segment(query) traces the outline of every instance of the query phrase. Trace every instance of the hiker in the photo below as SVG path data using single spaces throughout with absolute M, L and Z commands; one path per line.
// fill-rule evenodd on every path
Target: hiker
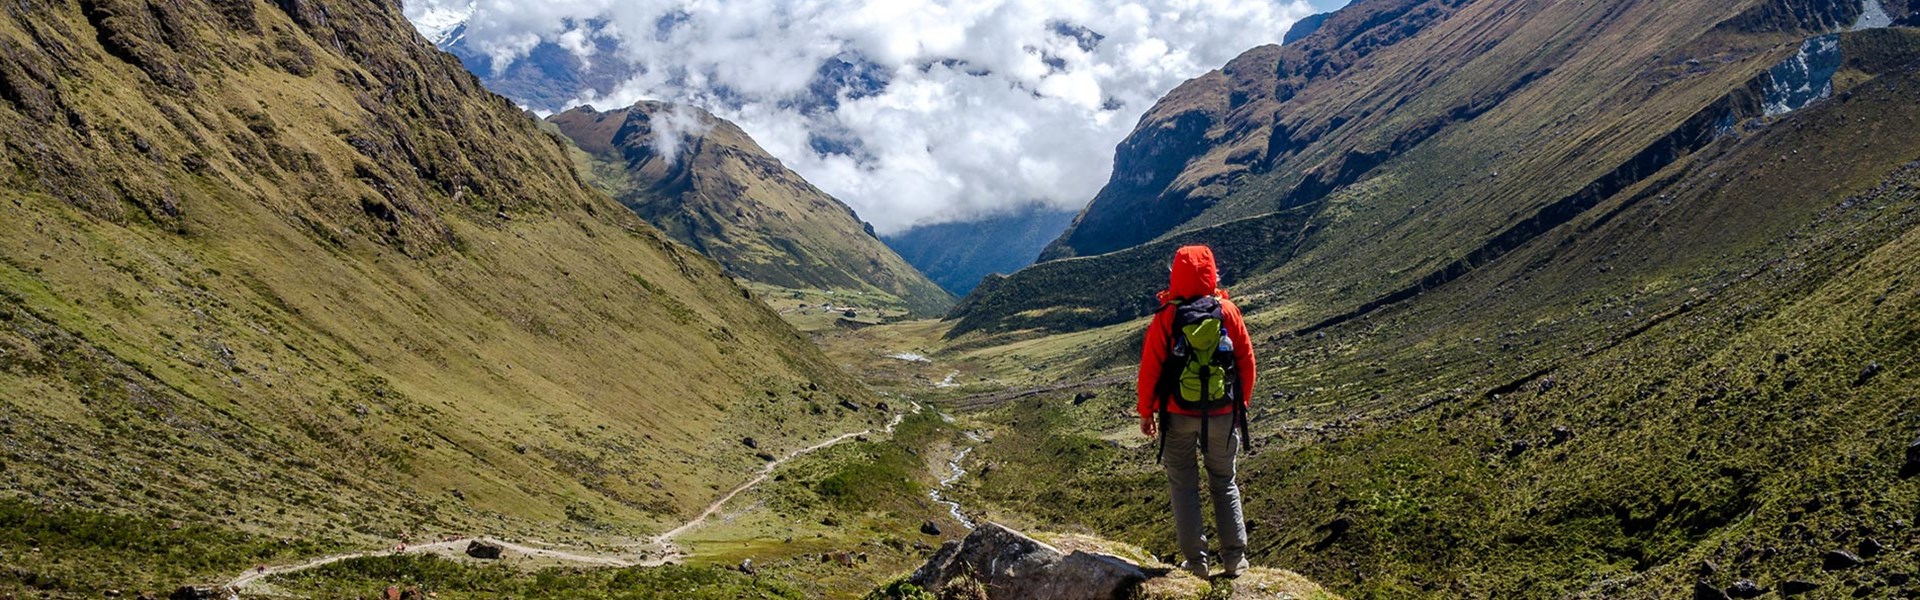
M 1177 536 L 1184 562 L 1181 568 L 1205 580 L 1209 576 L 1207 546 L 1202 527 L 1196 452 L 1207 473 L 1220 549 L 1218 557 L 1227 577 L 1236 577 L 1249 566 L 1245 557 L 1247 539 L 1235 469 L 1236 450 L 1249 446 L 1245 436 L 1247 406 L 1255 381 L 1255 355 L 1240 312 L 1218 285 L 1218 275 L 1212 252 L 1207 246 L 1185 246 L 1177 251 L 1172 262 L 1169 287 L 1158 295 L 1161 307 L 1146 330 L 1138 377 L 1138 410 L 1141 432 L 1148 437 L 1159 435 L 1159 457 L 1167 472 Z

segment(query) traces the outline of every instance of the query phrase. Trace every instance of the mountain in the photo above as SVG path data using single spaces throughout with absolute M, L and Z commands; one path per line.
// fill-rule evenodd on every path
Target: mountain
M 1257 563 L 1292 568 L 1346 597 L 1722 598 L 1758 591 L 1826 597 L 1908 597 L 1915 589 L 1913 541 L 1920 430 L 1914 363 L 1920 360 L 1920 139 L 1908 134 L 1920 121 L 1920 40 L 1914 3 L 1761 0 L 1613 2 L 1363 0 L 1331 15 L 1319 30 L 1289 45 L 1258 48 L 1170 93 L 1117 149 L 1115 177 L 1037 265 L 984 282 L 955 307 L 952 337 L 971 352 L 1002 339 L 1028 349 L 1067 345 L 1125 375 L 1173 247 L 1183 243 L 1213 244 L 1263 357 L 1251 423 L 1257 451 L 1242 461 Z M 1076 527 L 1155 548 L 1172 544 L 1164 519 L 1151 449 L 1102 448 L 1115 426 L 1044 430 L 1063 420 L 1023 401 L 1006 420 L 1044 448 L 1085 448 L 1073 470 L 984 448 L 975 458 L 996 467 L 978 483 L 1053 528 Z M 1023 504 L 1020 481 L 1046 481 L 1058 494 Z
M 738 126 L 698 109 L 645 101 L 626 109 L 602 112 L 583 106 L 546 119 L 590 156 L 592 179 L 635 212 L 670 235 L 712 257 L 742 279 L 789 289 L 814 289 L 883 294 L 885 301 L 918 314 L 937 314 L 949 307 L 953 298 L 881 242 L 850 208 L 805 181 L 763 150 Z
M 750 432 L 762 452 L 783 452 L 886 421 L 865 391 L 709 260 L 656 230 L 576 177 L 565 144 L 417 35 L 393 2 L 374 0 L 59 0 L 7 7 L 0 19 L 0 212 L 0 539 L 0 592 L 67 597 L 192 580 L 345 548 L 462 531 L 577 541 L 631 537 L 686 520 L 765 462 L 736 440 Z
M 1318 30 L 1333 13 L 1320 13 L 1304 17 L 1294 23 L 1283 37 L 1282 44 L 1289 44 L 1305 38 Z
M 578 104 L 578 99 L 588 92 L 609 93 L 638 73 L 633 64 L 620 57 L 619 41 L 607 29 L 607 23 L 597 20 L 581 23 L 569 21 L 562 24 L 566 29 L 581 32 L 580 45 L 591 50 L 586 56 L 552 41 L 541 41 L 513 60 L 500 62 L 466 35 L 467 19 L 473 15 L 473 4 L 463 12 L 429 13 L 415 25 L 441 49 L 452 54 L 489 89 L 533 110 L 548 112 L 562 111 Z
M 1229 282 L 1257 275 L 1284 291 L 1290 303 L 1322 312 L 1342 303 L 1334 295 L 1383 300 L 1418 293 L 1574 215 L 1598 193 L 1612 194 L 1712 141 L 1732 125 L 1785 112 L 1766 103 L 1808 101 L 1766 97 L 1772 70 L 1795 54 L 1805 39 L 1854 24 L 1866 10 L 1851 1 L 1775 4 L 1762 2 L 1688 3 L 1655 16 L 1685 21 L 1646 33 L 1629 28 L 1647 9 L 1600 11 L 1493 10 L 1475 3 L 1366 0 L 1335 12 L 1317 32 L 1289 45 L 1254 48 L 1220 69 L 1179 86 L 1144 115 L 1140 126 L 1116 148 L 1115 175 L 1040 259 L 1093 256 L 1149 246 L 1168 252 L 1175 240 L 1258 246 L 1226 257 Z M 962 301 L 958 334 L 980 328 L 1015 329 L 1029 324 L 1001 320 L 1056 300 L 1016 284 L 1001 290 L 1018 301 L 1003 306 L 994 285 Z M 1090 319 L 1062 325 L 1109 324 L 1152 310 L 1134 295 L 1084 294 L 1069 302 Z M 1079 263 L 1035 267 L 1123 277 L 1146 257 L 1122 253 L 1096 266 Z M 1634 52 L 1599 56 L 1604 41 L 1634 40 Z M 1913 19 L 1908 7 L 1879 10 L 1903 21 Z M 1547 23 L 1579 28 L 1579 35 L 1543 30 Z M 1036 278 L 1057 281 L 1062 274 L 1034 272 Z
M 968 294 L 986 275 L 1011 273 L 1032 264 L 1042 248 L 1065 229 L 1076 213 L 1034 205 L 1012 213 L 992 216 L 980 220 L 919 226 L 900 233 L 881 237 L 886 244 L 947 291 L 959 295 Z

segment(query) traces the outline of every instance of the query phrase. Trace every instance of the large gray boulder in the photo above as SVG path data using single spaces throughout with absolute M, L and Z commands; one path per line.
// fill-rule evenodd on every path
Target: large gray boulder
M 961 578 L 969 578 L 983 586 L 989 600 L 1115 600 L 1149 577 L 1139 566 L 1111 555 L 1078 551 L 1067 553 L 994 523 L 983 523 L 962 540 L 946 542 L 930 561 L 909 577 L 908 582 L 935 593 Z

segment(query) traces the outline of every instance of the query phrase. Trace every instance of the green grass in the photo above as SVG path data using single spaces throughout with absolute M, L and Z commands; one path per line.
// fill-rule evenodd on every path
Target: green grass
M 270 564 L 325 552 L 326 546 L 312 540 L 289 537 L 275 538 L 208 525 L 41 506 L 17 498 L 0 498 L 0 593 L 16 593 L 24 597 L 46 592 L 59 597 L 96 597 L 105 590 L 122 590 L 131 595 L 137 590 L 170 590 L 184 583 L 211 583 L 261 564 Z
M 1496 137 L 1467 148 L 1443 136 L 1382 175 L 1330 196 L 1319 256 L 1246 278 L 1234 292 L 1260 300 L 1249 315 L 1263 366 L 1252 426 L 1259 452 L 1240 462 L 1257 564 L 1294 569 L 1348 597 L 1682 597 L 1691 593 L 1703 560 L 1720 566 L 1707 583 L 1810 581 L 1834 597 L 1912 596 L 1919 556 L 1897 544 L 1857 569 L 1827 572 L 1820 554 L 1915 537 L 1917 482 L 1899 475 L 1904 449 L 1920 432 L 1910 367 L 1915 363 L 1920 212 L 1915 138 L 1894 133 L 1920 126 L 1920 114 L 1901 98 L 1920 86 L 1900 56 L 1915 56 L 1908 31 L 1849 34 L 1842 44 L 1855 51 L 1839 97 L 1760 128 L 1721 138 L 1468 274 L 1343 323 L 1291 336 L 1306 326 L 1372 299 L 1382 282 L 1421 273 L 1420 260 L 1443 260 L 1446 238 L 1502 229 L 1464 224 L 1505 199 L 1486 181 L 1466 181 L 1480 152 L 1506 148 Z M 1057 397 L 1018 401 L 980 415 L 997 433 L 974 457 L 994 468 L 969 483 L 970 500 L 1045 528 L 1088 531 L 1164 553 L 1174 546 L 1151 446 L 1129 446 L 1126 390 L 1103 391 L 1101 399 L 1074 409 Z M 1065 335 L 1032 339 L 1001 333 L 958 340 L 968 355 L 1007 355 L 1017 346 L 1060 346 Z M 1496 167 L 1534 190 L 1552 189 L 1573 170 L 1517 160 Z M 1136 327 L 1117 327 L 1084 344 L 1087 353 L 1138 335 Z M 1093 374 L 1130 372 L 1132 356 L 1113 352 Z M 1053 318 L 1045 304 L 994 307 L 996 312 Z M 1116 260 L 1122 253 L 1031 268 L 1034 274 L 1061 272 L 1080 260 Z M 1096 439 L 1122 443 L 1084 455 L 1075 444 Z M 1069 382 L 1083 379 L 1083 364 L 1046 374 Z M 1468 124 L 1457 139 L 1488 133 Z
M 794 599 L 808 598 L 794 584 L 771 577 L 759 577 L 715 566 L 672 565 L 650 568 L 605 569 L 548 568 L 528 571 L 497 565 L 480 565 L 428 555 L 353 558 L 275 581 L 277 585 L 290 592 L 310 597 L 333 598 L 376 598 L 390 586 L 415 589 L 449 599 L 519 599 L 679 600 Z
M 7 428 L 0 494 L 96 514 L 179 521 L 360 549 L 449 534 L 523 536 L 579 545 L 641 536 L 679 524 L 765 463 L 737 441 L 752 434 L 767 452 L 786 452 L 841 433 L 882 425 L 887 415 L 838 405 L 872 406 L 876 399 L 710 261 L 665 236 L 575 176 L 564 147 L 517 108 L 477 87 L 454 58 L 422 45 L 395 6 L 353 1 L 326 10 L 193 2 L 155 6 L 111 0 L 94 3 L 61 2 L 0 17 L 7 97 L 30 100 L 0 102 L 0 207 L 0 416 Z M 101 559 L 81 549 L 51 548 L 46 559 L 78 569 Z

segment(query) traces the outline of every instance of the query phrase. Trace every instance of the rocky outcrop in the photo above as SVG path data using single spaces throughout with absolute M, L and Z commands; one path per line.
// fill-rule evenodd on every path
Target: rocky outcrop
M 937 592 L 956 582 L 971 580 L 983 587 L 989 600 L 1014 599 L 1041 600 L 1107 600 L 1119 598 L 1149 578 L 1148 572 L 1137 565 L 1112 555 L 1082 551 L 1065 552 L 994 523 L 984 523 L 965 538 L 945 543 L 932 559 L 909 578 L 907 582 Z
M 474 540 L 469 543 L 464 552 L 467 556 L 478 559 L 487 560 L 497 560 L 501 558 L 503 553 L 503 549 L 500 545 L 481 540 Z

